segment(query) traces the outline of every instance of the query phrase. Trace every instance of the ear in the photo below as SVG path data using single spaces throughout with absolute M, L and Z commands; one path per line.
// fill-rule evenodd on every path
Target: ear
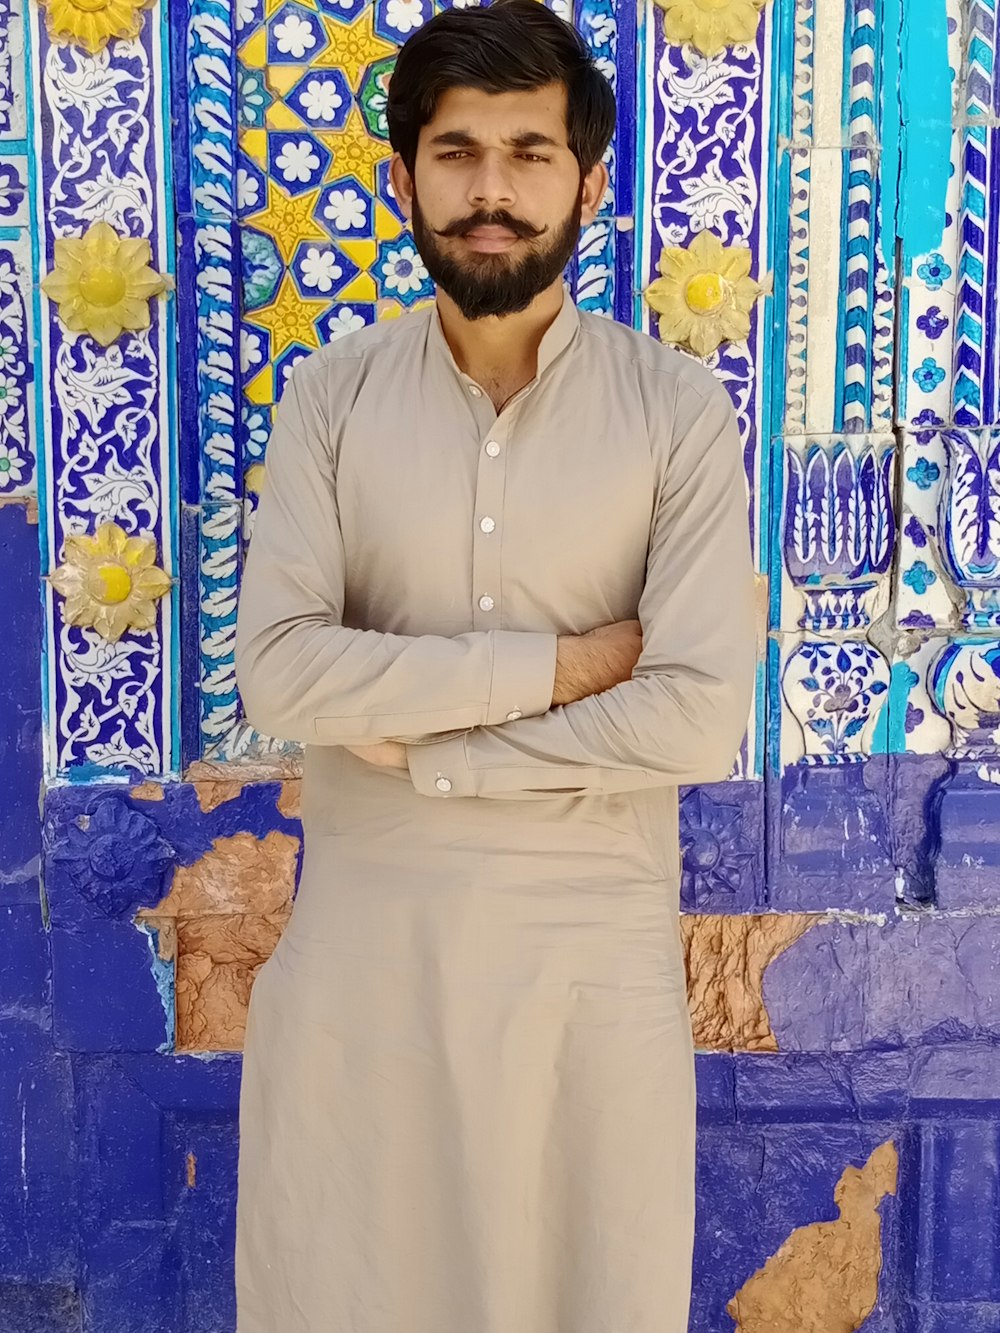
M 582 198 L 581 217 L 581 225 L 589 225 L 596 217 L 609 185 L 609 174 L 605 162 L 599 161 L 584 178 Z
M 397 203 L 409 222 L 412 218 L 413 180 L 399 153 L 393 153 L 390 161 L 389 174 L 392 187 Z

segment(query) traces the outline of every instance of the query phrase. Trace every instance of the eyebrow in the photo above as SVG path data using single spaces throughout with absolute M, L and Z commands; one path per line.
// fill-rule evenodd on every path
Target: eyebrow
M 542 147 L 558 148 L 559 144 L 548 136 L 538 131 L 526 131 L 503 140 L 506 145 L 519 149 Z M 433 146 L 446 146 L 462 148 L 478 147 L 479 142 L 468 131 L 452 130 L 437 135 L 430 141 Z

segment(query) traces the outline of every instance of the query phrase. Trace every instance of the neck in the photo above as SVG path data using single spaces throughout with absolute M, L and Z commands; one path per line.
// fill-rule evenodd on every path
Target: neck
M 536 372 L 538 347 L 562 307 L 564 290 L 562 277 L 538 295 L 525 310 L 505 316 L 492 316 L 472 321 L 465 318 L 453 300 L 439 288 L 436 299 L 442 329 L 456 362 L 464 373 L 475 377 L 484 371 L 514 373 L 527 368 L 532 378 Z

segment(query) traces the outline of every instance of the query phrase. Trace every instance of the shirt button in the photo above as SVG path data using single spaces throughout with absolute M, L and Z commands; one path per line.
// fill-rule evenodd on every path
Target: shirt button
M 441 776 L 437 779 L 435 784 L 437 789 L 443 792 L 451 791 L 452 787 L 452 782 L 446 777 Z
M 469 391 L 471 395 L 478 398 L 482 396 L 482 392 L 477 386 L 473 385 L 469 385 Z
M 499 455 L 500 451 L 500 445 L 495 441 L 489 441 L 485 446 L 485 450 L 489 457 L 495 457 Z
M 493 598 L 488 595 L 483 595 L 479 600 L 479 606 L 482 610 L 487 611 L 492 610 L 495 604 Z
M 480 522 L 480 528 L 485 533 L 489 533 L 493 532 L 496 526 L 495 520 L 489 516 L 484 516 Z
M 518 709 L 513 709 L 507 713 L 506 718 L 508 720 L 515 720 L 522 717 L 522 712 Z

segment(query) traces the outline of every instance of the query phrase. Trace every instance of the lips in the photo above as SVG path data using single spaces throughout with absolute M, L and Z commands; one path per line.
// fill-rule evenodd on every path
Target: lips
M 465 234 L 465 241 L 471 250 L 482 253 L 501 253 L 510 248 L 519 239 L 516 233 L 502 226 L 485 226 L 475 228 Z
M 482 241 L 509 241 L 517 239 L 516 233 L 502 226 L 482 226 L 473 229 L 465 234 L 467 239 Z

